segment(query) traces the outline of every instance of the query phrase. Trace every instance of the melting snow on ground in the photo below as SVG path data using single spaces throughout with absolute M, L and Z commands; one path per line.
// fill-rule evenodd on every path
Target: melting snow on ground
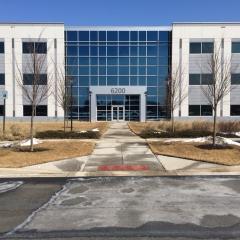
M 29 139 L 28 139 L 21 141 L 19 144 L 19 146 L 30 146 L 31 144 L 31 140 Z M 33 144 L 35 145 L 43 143 L 42 142 L 42 141 L 36 138 L 33 138 Z
M 187 142 L 191 143 L 189 142 L 204 143 L 212 143 L 212 141 L 213 141 L 211 136 L 206 137 L 193 138 L 187 139 L 171 139 L 163 141 L 165 142 Z M 216 144 L 219 145 L 233 145 L 240 146 L 240 143 L 234 141 L 230 139 L 222 137 L 216 137 Z
M 23 184 L 23 182 L 21 181 L 17 181 L 15 182 L 6 182 L 0 183 L 0 193 L 3 193 L 8 191 L 13 190 L 17 188 Z
M 91 131 L 95 132 L 99 132 L 99 129 L 97 128 L 92 129 Z

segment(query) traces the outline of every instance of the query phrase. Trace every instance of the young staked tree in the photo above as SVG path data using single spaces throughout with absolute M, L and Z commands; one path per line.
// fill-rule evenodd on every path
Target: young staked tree
M 213 113 L 213 146 L 214 148 L 216 144 L 217 122 L 217 114 L 218 108 L 220 104 L 223 99 L 231 90 L 231 58 L 222 58 L 222 50 L 220 46 L 219 48 L 215 49 L 214 50 L 214 51 L 210 56 L 206 64 L 206 67 L 211 74 L 212 75 L 211 79 L 207 85 L 201 85 L 201 87 L 202 91 L 206 98 L 209 104 L 211 105 Z
M 66 130 L 66 117 L 68 114 L 68 109 L 71 103 L 71 95 L 68 90 L 72 83 L 72 79 L 71 76 L 65 75 L 63 69 L 58 69 L 57 74 L 57 94 L 56 98 L 59 105 L 63 110 L 64 114 L 64 133 Z
M 168 77 L 168 108 L 170 113 L 171 119 L 171 128 L 172 132 L 175 132 L 175 121 L 174 112 L 177 108 L 181 107 L 180 106 L 187 96 L 187 93 L 185 84 L 183 84 L 183 72 L 180 67 L 180 66 L 175 67 L 177 68 L 172 69 L 172 70 Z
M 22 64 L 22 70 L 19 64 L 16 64 L 17 68 L 16 80 L 18 85 L 22 91 L 23 98 L 31 107 L 30 130 L 30 151 L 34 151 L 33 145 L 34 129 L 34 118 L 36 114 L 36 107 L 43 103 L 47 99 L 51 93 L 51 85 L 52 87 L 51 80 L 52 78 L 49 72 L 47 64 L 47 50 L 40 38 L 35 41 L 28 41 L 29 44 L 25 45 L 25 50 L 28 54 L 25 54 L 27 59 L 25 63 Z M 44 76 L 43 74 L 47 74 L 47 80 Z

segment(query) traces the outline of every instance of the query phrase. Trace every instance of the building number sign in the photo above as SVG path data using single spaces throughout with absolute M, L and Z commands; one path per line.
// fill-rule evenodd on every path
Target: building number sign
M 111 93 L 114 94 L 125 94 L 126 93 L 126 89 L 124 88 L 111 88 Z

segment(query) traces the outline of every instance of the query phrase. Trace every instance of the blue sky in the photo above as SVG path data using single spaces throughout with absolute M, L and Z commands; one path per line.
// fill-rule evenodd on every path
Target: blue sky
M 0 7 L 1 7 L 0 22 L 63 22 L 67 25 L 169 25 L 173 22 L 180 21 L 240 21 L 240 0 L 37 0 L 1 0 Z

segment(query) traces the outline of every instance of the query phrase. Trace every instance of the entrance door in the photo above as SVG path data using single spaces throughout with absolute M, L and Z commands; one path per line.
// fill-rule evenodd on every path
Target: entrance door
M 124 121 L 125 119 L 125 110 L 124 106 L 120 105 L 116 105 L 112 106 L 112 121 Z

